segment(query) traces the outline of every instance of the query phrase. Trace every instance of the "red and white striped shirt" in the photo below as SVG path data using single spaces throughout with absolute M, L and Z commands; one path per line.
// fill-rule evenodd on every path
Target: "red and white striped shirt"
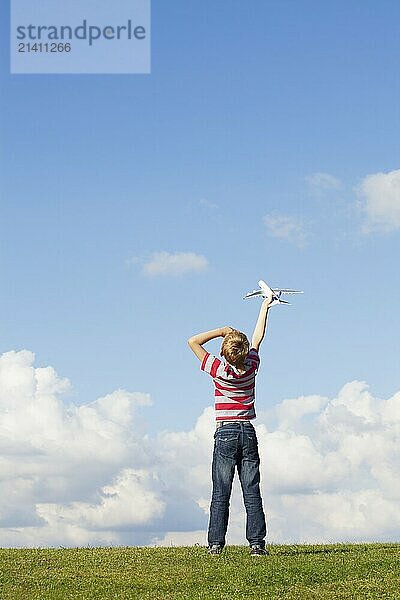
M 251 348 L 244 362 L 244 372 L 240 373 L 231 365 L 222 361 L 210 353 L 206 354 L 201 364 L 201 370 L 207 373 L 213 378 L 215 402 L 215 413 L 217 421 L 226 420 L 250 420 L 256 417 L 254 404 L 255 400 L 255 379 L 258 369 L 260 361 L 259 355 L 257 349 Z

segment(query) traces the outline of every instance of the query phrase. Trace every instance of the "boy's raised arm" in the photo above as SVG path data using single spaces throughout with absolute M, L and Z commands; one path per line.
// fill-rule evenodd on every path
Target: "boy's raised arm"
M 258 351 L 265 334 L 268 313 L 269 307 L 272 301 L 272 296 L 267 298 L 262 302 L 259 314 L 254 331 L 252 338 L 251 347 Z
M 203 344 L 215 338 L 220 337 L 225 337 L 226 334 L 233 330 L 230 326 L 216 329 L 197 334 L 188 339 L 188 344 L 197 357 L 202 361 L 207 352 L 203 347 Z

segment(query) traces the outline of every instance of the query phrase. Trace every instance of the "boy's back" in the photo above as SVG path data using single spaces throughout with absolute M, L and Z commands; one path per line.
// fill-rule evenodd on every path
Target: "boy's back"
M 255 407 L 255 379 L 258 371 L 260 360 L 257 349 L 251 348 L 245 360 L 241 371 L 228 363 L 222 361 L 212 354 L 207 352 L 204 357 L 201 364 L 201 370 L 207 373 L 212 377 L 214 385 L 215 409 L 216 421 L 241 420 L 250 420 L 256 418 Z

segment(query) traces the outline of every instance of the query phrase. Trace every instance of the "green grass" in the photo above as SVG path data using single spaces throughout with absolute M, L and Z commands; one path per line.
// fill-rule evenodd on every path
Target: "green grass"
M 221 556 L 208 556 L 203 547 L 143 548 L 128 547 L 51 549 L 0 549 L 0 600 L 115 600 L 130 599 L 153 600 L 260 599 L 278 600 L 315 599 L 322 600 L 359 599 L 400 600 L 400 544 L 349 545 L 288 546 L 280 545 L 269 546 L 270 555 L 266 557 L 250 557 L 247 548 L 242 546 L 227 546 Z

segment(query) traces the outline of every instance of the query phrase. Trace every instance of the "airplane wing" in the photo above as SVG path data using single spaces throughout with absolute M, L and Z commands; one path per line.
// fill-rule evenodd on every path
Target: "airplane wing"
M 278 289 L 276 288 L 272 290 L 274 293 L 278 293 L 280 292 L 286 294 L 291 294 L 304 293 L 303 291 L 288 289 Z
M 244 297 L 244 299 L 248 298 L 262 295 L 262 290 L 255 290 L 252 292 L 247 293 Z

